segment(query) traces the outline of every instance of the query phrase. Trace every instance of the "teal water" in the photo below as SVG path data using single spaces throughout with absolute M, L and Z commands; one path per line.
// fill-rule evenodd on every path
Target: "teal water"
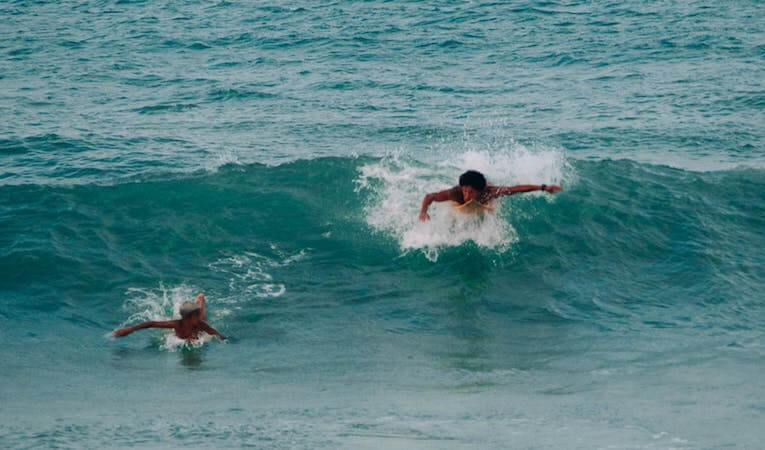
M 35 447 L 494 448 L 758 448 L 763 440 L 765 343 L 765 130 L 765 27 L 759 2 L 724 3 L 444 2 L 241 3 L 108 1 L 55 3 L 19 1 L 0 4 L 0 384 L 0 446 Z M 555 197 L 533 193 L 504 199 L 495 214 L 476 219 L 437 204 L 427 225 L 415 220 L 423 193 L 449 186 L 468 167 L 484 171 L 495 184 L 561 183 L 566 189 Z M 181 348 L 158 330 L 145 330 L 117 341 L 108 335 L 119 326 L 172 316 L 174 307 L 201 291 L 207 296 L 211 324 L 230 339 Z

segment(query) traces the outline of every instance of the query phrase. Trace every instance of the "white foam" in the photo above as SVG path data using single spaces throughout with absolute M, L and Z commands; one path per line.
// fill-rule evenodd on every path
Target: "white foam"
M 468 146 L 461 152 L 440 152 L 440 160 L 429 165 L 404 157 L 400 151 L 391 154 L 376 162 L 362 166 L 357 181 L 357 191 L 366 191 L 369 195 L 365 211 L 366 221 L 373 229 L 390 235 L 397 240 L 402 251 L 419 250 L 429 259 L 435 261 L 443 248 L 457 246 L 472 240 L 478 246 L 504 252 L 519 240 L 511 222 L 513 214 L 512 207 L 506 199 L 495 202 L 497 210 L 493 213 L 478 215 L 467 215 L 455 211 L 449 202 L 431 204 L 430 211 L 431 220 L 423 223 L 417 219 L 424 194 L 455 186 L 459 174 L 469 169 L 481 171 L 493 185 L 542 184 L 560 184 L 573 179 L 572 171 L 561 150 L 553 148 L 531 148 L 512 141 L 499 149 L 482 151 Z
M 219 300 L 223 303 L 238 303 L 244 300 L 255 298 L 259 299 L 280 297 L 286 293 L 287 289 L 285 284 L 273 280 L 272 270 L 298 262 L 307 257 L 309 249 L 304 249 L 294 254 L 288 254 L 281 250 L 276 245 L 271 245 L 271 250 L 277 257 L 271 257 L 251 251 L 246 251 L 239 254 L 223 257 L 208 265 L 210 270 L 225 274 L 229 277 L 228 282 L 229 294 Z
M 158 289 L 137 288 L 130 288 L 127 292 L 128 298 L 124 306 L 126 310 L 135 311 L 121 326 L 123 327 L 147 321 L 164 321 L 176 319 L 180 319 L 180 306 L 184 301 L 194 301 L 196 290 L 189 286 L 182 285 L 167 289 L 161 281 Z M 174 351 L 183 347 L 200 347 L 214 338 L 206 333 L 202 333 L 198 339 L 187 341 L 176 336 L 173 330 L 162 329 L 162 341 L 160 348 Z
M 221 167 L 232 164 L 237 165 L 243 165 L 238 155 L 232 151 L 228 150 L 225 150 L 214 154 L 208 159 L 204 160 L 204 170 L 208 172 L 217 172 Z
M 201 348 L 206 343 L 212 340 L 215 337 L 204 332 L 201 333 L 197 339 L 189 340 L 185 340 L 178 337 L 172 332 L 170 332 L 165 334 L 161 348 L 171 351 L 175 351 L 184 348 Z
M 126 321 L 126 323 L 132 323 L 146 321 L 159 321 L 176 319 L 180 319 L 180 305 L 186 301 L 193 301 L 195 297 L 194 291 L 190 286 L 182 285 L 167 289 L 161 281 L 157 289 L 145 288 L 130 288 L 127 292 L 128 298 L 125 305 L 126 309 L 135 311 Z

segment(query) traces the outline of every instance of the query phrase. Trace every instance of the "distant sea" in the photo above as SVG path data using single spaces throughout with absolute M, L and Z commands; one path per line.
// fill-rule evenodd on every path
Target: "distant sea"
M 765 10 L 761 1 L 719 2 L 448 1 L 442 2 L 18 1 L 0 5 L 0 447 L 295 448 L 760 448 L 765 437 Z M 423 194 L 452 186 L 465 169 L 481 170 L 493 184 L 561 184 L 565 190 L 553 196 L 536 192 L 502 199 L 493 214 L 468 216 L 436 203 L 426 224 L 416 220 Z M 175 316 L 179 303 L 205 292 L 211 324 L 230 339 L 183 346 L 160 330 L 144 330 L 118 340 L 109 335 L 117 327 Z

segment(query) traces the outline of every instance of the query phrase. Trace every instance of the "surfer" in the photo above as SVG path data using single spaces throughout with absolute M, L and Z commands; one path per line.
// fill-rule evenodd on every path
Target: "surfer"
M 419 218 L 422 222 L 429 220 L 428 209 L 432 202 L 454 201 L 459 205 L 476 204 L 478 208 L 491 210 L 490 201 L 500 197 L 520 193 L 536 191 L 542 191 L 553 193 L 563 190 L 559 185 L 545 185 L 492 186 L 488 184 L 483 174 L 473 170 L 468 170 L 459 177 L 459 185 L 442 191 L 427 194 L 423 199 Z
M 223 340 L 226 338 L 206 323 L 205 298 L 203 293 L 199 293 L 195 302 L 184 302 L 180 308 L 181 320 L 157 321 L 150 321 L 129 327 L 116 330 L 113 333 L 115 337 L 123 337 L 137 330 L 145 328 L 173 328 L 176 336 L 181 339 L 188 340 L 198 339 L 201 332 L 205 332 L 211 335 L 216 336 Z

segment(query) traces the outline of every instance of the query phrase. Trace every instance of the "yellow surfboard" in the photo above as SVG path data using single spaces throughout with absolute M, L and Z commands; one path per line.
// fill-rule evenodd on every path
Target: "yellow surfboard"
M 494 207 L 489 204 L 485 204 L 474 200 L 471 200 L 462 204 L 454 204 L 453 207 L 456 210 L 465 213 L 481 213 L 485 211 L 494 211 Z

